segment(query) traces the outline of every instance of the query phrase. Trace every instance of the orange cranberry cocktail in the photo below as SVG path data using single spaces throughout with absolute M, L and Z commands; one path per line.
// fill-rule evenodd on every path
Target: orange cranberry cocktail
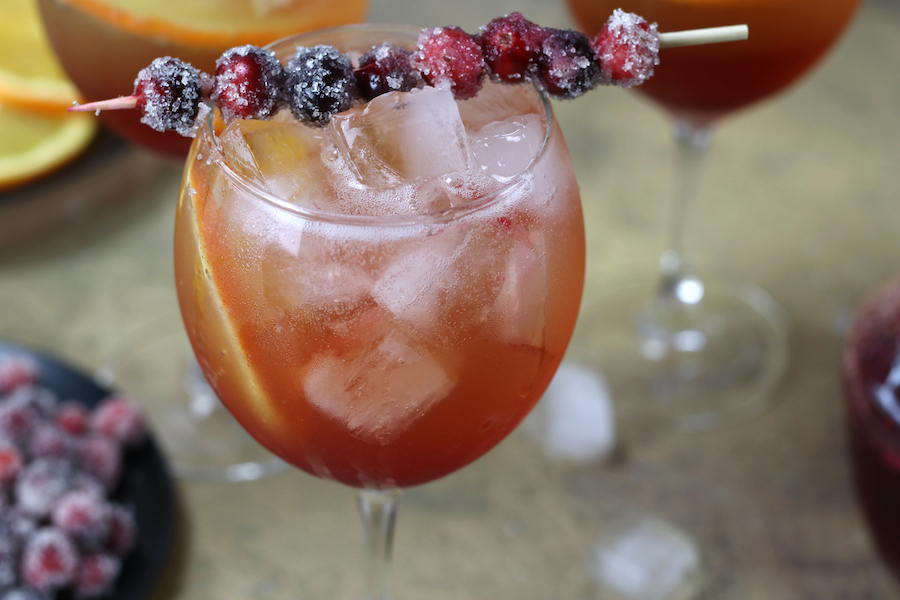
M 388 93 L 332 117 L 323 128 L 299 124 L 287 110 L 266 121 L 236 119 L 226 126 L 211 117 L 194 142 L 179 202 L 175 244 L 177 289 L 187 331 L 207 377 L 241 424 L 271 451 L 309 473 L 365 488 L 407 487 L 442 477 L 481 456 L 506 436 L 537 402 L 562 358 L 574 326 L 583 286 L 584 234 L 578 191 L 568 153 L 547 101 L 533 86 L 488 84 L 473 98 L 460 102 L 446 86 Z M 412 48 L 417 33 L 374 26 L 342 29 L 302 39 L 304 44 L 329 44 L 356 56 L 385 41 Z M 284 62 L 300 41 L 290 39 L 272 48 Z
M 632 11 L 657 24 L 662 31 L 711 27 L 743 22 L 749 26 L 750 38 L 738 44 L 721 44 L 667 49 L 664 62 L 639 90 L 678 116 L 701 122 L 718 118 L 781 91 L 802 76 L 832 45 L 846 27 L 860 0 L 823 1 L 815 0 L 567 0 L 577 21 L 589 34 L 599 32 L 614 8 Z
M 273 2 L 256 0 L 221 0 L 211 3 L 182 2 L 175 0 L 38 0 L 49 38 L 66 72 L 86 99 L 91 101 L 114 97 L 132 90 L 136 73 L 157 57 L 168 56 L 179 57 L 208 72 L 214 72 L 216 60 L 225 49 L 241 44 L 262 45 L 299 32 L 363 21 L 367 7 L 367 0 L 341 0 L 337 8 L 331 0 L 294 0 Z M 143 146 L 183 159 L 191 141 L 175 134 L 155 131 L 141 124 L 138 116 L 133 111 L 111 111 L 101 115 L 107 125 L 118 134 Z

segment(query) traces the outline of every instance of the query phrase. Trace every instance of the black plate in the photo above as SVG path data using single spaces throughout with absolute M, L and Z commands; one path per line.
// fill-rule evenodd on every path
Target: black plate
M 162 455 L 152 437 L 152 435 L 141 446 L 126 453 L 122 481 L 112 496 L 115 501 L 130 507 L 135 511 L 138 533 L 135 548 L 125 561 L 114 592 L 105 598 L 112 600 L 143 600 L 150 595 L 162 573 L 173 543 L 177 521 L 177 502 L 173 483 Z M 56 392 L 60 400 L 77 399 L 92 407 L 113 392 L 98 385 L 88 376 L 78 370 L 44 354 L 9 342 L 0 342 L 0 358 L 11 354 L 30 357 L 38 363 L 40 384 Z

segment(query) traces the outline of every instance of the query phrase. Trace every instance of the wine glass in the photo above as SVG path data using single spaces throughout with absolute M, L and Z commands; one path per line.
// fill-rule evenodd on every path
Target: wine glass
M 296 124 L 285 110 L 272 121 L 237 121 L 221 132 L 211 118 L 196 139 L 184 174 L 175 233 L 176 286 L 187 333 L 206 377 L 241 425 L 275 454 L 308 473 L 357 488 L 365 538 L 367 592 L 371 598 L 389 598 L 388 569 L 400 490 L 446 476 L 486 453 L 512 431 L 539 399 L 560 362 L 574 327 L 583 287 L 585 245 L 579 194 L 568 152 L 546 98 L 533 87 L 486 84 L 476 97 L 456 104 L 449 91 L 429 88 L 401 96 L 390 93 L 335 117 L 325 129 Z M 384 41 L 413 49 L 419 30 L 394 26 L 360 25 L 291 37 L 270 47 L 285 62 L 298 46 L 331 45 L 353 57 Z M 461 129 L 466 129 L 479 164 L 466 175 L 445 169 L 466 161 Z M 483 164 L 495 174 L 465 202 L 458 195 Z
M 242 44 L 262 45 L 296 32 L 362 21 L 368 6 L 368 0 L 346 0 L 336 10 L 330 0 L 312 0 L 268 3 L 248 0 L 227 0 L 206 5 L 154 0 L 37 0 L 48 37 L 64 69 L 86 100 L 98 100 L 132 94 L 136 74 L 159 56 L 177 56 L 212 74 L 216 60 L 225 49 Z M 154 425 L 177 477 L 191 480 L 245 481 L 284 471 L 285 465 L 249 438 L 197 375 L 198 368 L 188 345 L 179 316 L 164 316 L 125 336 L 111 350 L 96 374 L 102 383 L 120 388 L 155 406 Z M 160 157 L 183 161 L 192 140 L 173 132 L 159 132 L 141 123 L 137 111 L 105 111 L 98 115 L 109 130 L 140 148 L 148 149 Z M 166 377 L 150 377 L 140 361 L 165 369 Z
M 729 43 L 663 49 L 653 77 L 635 89 L 663 108 L 672 119 L 676 151 L 674 184 L 663 250 L 656 270 L 604 285 L 605 293 L 583 309 L 572 355 L 600 367 L 622 412 L 650 426 L 664 425 L 687 431 L 704 431 L 743 421 L 765 411 L 774 401 L 772 393 L 789 361 L 788 321 L 777 301 L 755 283 L 698 272 L 685 230 L 715 127 L 721 119 L 784 90 L 809 71 L 843 32 L 860 0 L 836 0 L 824 4 L 813 0 L 566 0 L 576 20 L 588 35 L 596 34 L 616 7 L 657 23 L 660 32 L 740 24 L 749 26 L 749 40 Z

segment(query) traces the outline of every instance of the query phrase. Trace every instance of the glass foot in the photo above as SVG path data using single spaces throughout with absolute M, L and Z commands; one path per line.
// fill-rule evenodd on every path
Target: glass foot
M 702 432 L 738 423 L 758 415 L 772 406 L 776 398 L 773 391 L 785 371 L 788 361 L 788 322 L 783 310 L 764 290 L 749 282 L 734 283 L 712 279 L 703 281 L 687 278 L 677 282 L 681 289 L 669 290 L 668 298 L 658 295 L 659 274 L 647 274 L 608 282 L 604 293 L 583 306 L 567 358 L 596 367 L 605 378 L 618 413 L 623 419 L 658 426 L 670 426 L 686 432 Z
M 207 383 L 194 357 L 180 318 L 177 313 L 152 322 L 122 340 L 94 375 L 99 383 L 127 394 L 142 404 L 152 424 L 153 430 L 167 457 L 175 476 L 185 480 L 231 482 L 252 481 L 287 470 L 289 465 L 263 448 L 242 428 L 227 410 Z

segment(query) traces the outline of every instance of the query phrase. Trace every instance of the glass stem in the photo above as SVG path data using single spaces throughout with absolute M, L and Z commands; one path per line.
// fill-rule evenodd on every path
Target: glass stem
M 390 569 L 396 517 L 402 491 L 395 489 L 388 490 L 361 490 L 358 497 L 360 514 L 363 528 L 365 584 L 366 590 L 366 600 L 388 600 L 392 598 L 390 582 Z
M 697 196 L 707 153 L 712 137 L 712 129 L 709 125 L 697 126 L 683 120 L 676 120 L 674 124 L 675 153 L 674 160 L 675 177 L 666 232 L 665 247 L 659 262 L 662 279 L 660 293 L 667 296 L 673 294 L 678 283 L 690 274 L 690 268 L 686 263 L 684 252 L 686 222 L 691 203 Z

